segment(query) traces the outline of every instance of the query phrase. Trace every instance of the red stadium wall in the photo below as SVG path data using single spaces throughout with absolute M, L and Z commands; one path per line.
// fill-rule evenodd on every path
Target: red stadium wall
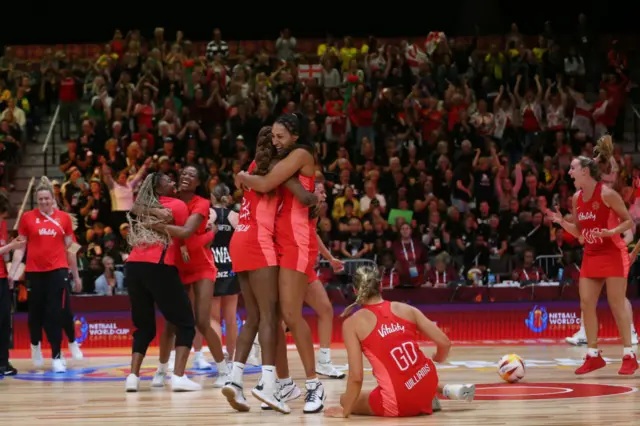
M 552 343 L 574 333 L 579 328 L 580 316 L 579 304 L 575 302 L 551 302 L 542 304 L 520 303 L 468 304 L 421 306 L 426 315 L 440 326 L 453 341 L 459 344 L 486 343 L 497 341 L 504 343 Z M 133 327 L 129 312 L 93 312 L 76 314 L 76 335 L 83 347 L 96 348 L 126 347 L 131 345 Z M 611 340 L 618 337 L 616 325 L 607 305 L 602 303 L 598 310 L 598 317 L 600 321 L 600 338 Z M 14 319 L 14 348 L 19 349 L 28 349 L 30 344 L 26 314 L 15 314 Z M 318 344 L 317 327 L 317 316 L 310 309 L 305 308 L 305 318 L 309 323 L 313 332 L 314 342 Z M 342 343 L 341 319 L 339 315 L 340 309 L 334 316 L 333 343 Z M 160 332 L 164 325 L 164 319 L 158 313 L 157 328 Z M 635 321 L 640 320 L 640 313 L 636 308 Z M 240 323 L 244 312 L 238 316 Z M 152 344 L 158 345 L 157 337 Z

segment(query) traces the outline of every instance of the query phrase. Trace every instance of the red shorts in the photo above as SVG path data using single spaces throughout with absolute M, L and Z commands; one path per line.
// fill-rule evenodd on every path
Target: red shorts
M 432 414 L 432 402 L 437 393 L 438 377 L 435 366 L 429 358 L 427 362 L 431 370 L 428 374 L 424 377 L 410 390 L 406 390 L 405 383 L 394 383 L 394 390 L 402 389 L 401 393 L 395 394 L 395 391 L 389 392 L 384 392 L 380 386 L 376 387 L 370 394 L 369 399 L 369 405 L 375 416 L 384 417 L 412 417 L 427 414 Z M 392 398 L 385 398 L 383 394 L 388 394 L 395 395 L 395 400 Z
M 278 245 L 279 265 L 280 267 L 300 272 L 304 274 L 308 273 L 310 263 L 315 264 L 315 258 L 312 258 L 309 247 L 304 247 L 300 245 L 284 245 L 286 246 Z
M 229 248 L 229 253 L 232 260 L 233 268 L 233 272 L 240 272 L 251 271 L 267 267 L 278 266 L 278 256 L 272 236 L 266 235 L 258 237 L 258 234 L 251 232 L 234 232 Z
M 626 248 L 617 250 L 607 251 L 600 253 L 584 253 L 580 272 L 580 277 L 585 278 L 628 277 L 630 266 L 629 251 Z
M 178 269 L 182 283 L 185 284 L 191 284 L 203 279 L 207 279 L 215 282 L 217 277 L 217 271 L 211 250 L 206 247 L 201 247 L 196 250 L 191 249 L 189 252 L 190 257 L 189 262 L 185 262 L 180 258 L 178 265 Z

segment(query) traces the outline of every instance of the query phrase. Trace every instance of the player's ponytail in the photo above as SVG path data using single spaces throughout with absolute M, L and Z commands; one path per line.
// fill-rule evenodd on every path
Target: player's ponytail
M 47 176 L 41 176 L 40 181 L 36 187 L 36 193 L 42 191 L 48 191 L 51 193 L 52 197 L 55 197 L 54 192 L 54 188 L 52 183 Z
M 163 173 L 154 172 L 148 175 L 143 182 L 140 188 L 132 209 L 136 211 L 135 217 L 128 212 L 127 217 L 130 227 L 130 231 L 128 235 L 128 242 L 133 247 L 143 245 L 150 246 L 156 244 L 169 244 L 171 240 L 168 234 L 160 233 L 152 228 L 151 226 L 162 222 L 154 216 L 149 213 L 149 209 L 158 208 L 165 208 L 159 201 L 156 192 L 156 188 Z
M 380 295 L 381 278 L 377 267 L 363 266 L 357 269 L 353 278 L 355 287 L 357 294 L 355 302 L 347 307 L 340 316 L 345 317 L 349 315 L 356 306 L 361 306 L 371 299 Z
M 604 135 L 598 140 L 594 151 L 597 153 L 597 161 L 601 164 L 607 165 L 610 163 L 610 159 L 613 158 L 614 148 L 612 138 L 610 135 Z
M 223 183 L 218 183 L 214 188 L 212 192 L 213 200 L 213 205 L 219 205 L 223 207 L 227 207 L 231 203 L 232 199 L 230 196 L 230 190 L 228 186 Z

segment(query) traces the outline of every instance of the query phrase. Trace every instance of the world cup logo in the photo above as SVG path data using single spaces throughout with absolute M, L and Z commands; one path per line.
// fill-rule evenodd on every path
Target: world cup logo
M 528 317 L 525 321 L 526 326 L 532 331 L 536 333 L 540 333 L 546 329 L 548 325 L 548 314 L 545 307 L 538 307 L 537 305 L 529 312 Z

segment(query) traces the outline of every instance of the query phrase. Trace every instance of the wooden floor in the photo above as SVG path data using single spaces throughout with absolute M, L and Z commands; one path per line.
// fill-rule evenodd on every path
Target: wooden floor
M 197 371 L 194 379 L 206 385 L 205 391 L 193 393 L 172 393 L 167 388 L 150 390 L 150 381 L 143 381 L 141 392 L 130 394 L 124 392 L 124 378 L 128 372 L 126 351 L 120 350 L 117 356 L 106 356 L 109 352 L 90 355 L 83 361 L 68 361 L 69 371 L 64 375 L 33 371 L 28 359 L 15 359 L 14 364 L 21 372 L 20 376 L 0 380 L 0 425 L 7 425 L 232 425 L 259 424 L 265 426 L 278 425 L 285 421 L 292 425 L 308 425 L 374 423 L 380 422 L 386 425 L 581 425 L 637 425 L 640 412 L 640 393 L 636 392 L 639 377 L 618 377 L 617 372 L 621 349 L 617 346 L 604 346 L 604 356 L 612 359 L 612 363 L 604 369 L 586 376 L 578 377 L 573 372 L 583 356 L 583 349 L 559 346 L 542 346 L 455 347 L 449 362 L 439 366 L 440 381 L 446 383 L 474 383 L 479 385 L 476 401 L 469 403 L 443 400 L 443 411 L 429 417 L 394 419 L 355 417 L 348 419 L 328 419 L 321 414 L 307 415 L 302 414 L 302 398 L 290 403 L 292 414 L 286 417 L 273 412 L 262 412 L 254 399 L 250 413 L 237 413 L 229 408 L 219 389 L 210 388 L 214 380 Z M 494 365 L 501 356 L 508 353 L 518 353 L 528 365 L 525 379 L 518 384 L 510 385 L 500 381 Z M 323 380 L 328 396 L 327 405 L 335 405 L 345 388 L 345 380 Z M 300 386 L 304 385 L 298 354 L 290 350 L 291 371 Z M 150 377 L 156 366 L 156 355 L 150 353 L 144 374 Z M 333 356 L 335 365 L 345 364 L 345 350 L 333 349 Z M 246 375 L 246 387 L 254 385 L 258 374 Z M 372 388 L 376 383 L 369 372 L 365 380 L 365 388 Z M 433 348 L 425 347 L 425 353 L 431 354 Z

